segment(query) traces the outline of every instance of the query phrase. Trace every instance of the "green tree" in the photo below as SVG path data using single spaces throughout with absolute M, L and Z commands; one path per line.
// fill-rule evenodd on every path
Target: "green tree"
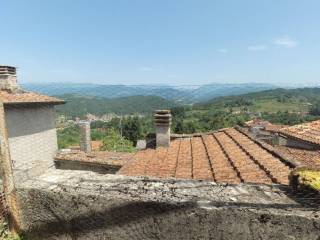
M 142 123 L 142 120 L 138 118 L 140 117 L 134 116 L 136 117 L 130 117 L 126 118 L 123 120 L 122 129 L 122 133 L 125 138 L 131 141 L 135 144 L 136 144 L 137 140 L 142 138 L 144 135 Z
M 69 147 L 73 145 L 79 145 L 80 137 L 79 128 L 77 125 L 73 125 L 68 127 L 57 131 L 58 143 L 59 150 L 60 149 Z
M 101 148 L 102 151 L 107 151 L 126 152 L 133 152 L 136 150 L 135 149 L 132 142 L 120 136 L 120 135 L 117 131 L 113 129 L 109 129 L 107 134 L 106 135 L 103 139 L 103 144 Z
M 320 114 L 320 101 L 317 101 L 315 104 L 314 103 L 310 109 L 309 113 L 314 116 L 319 116 Z

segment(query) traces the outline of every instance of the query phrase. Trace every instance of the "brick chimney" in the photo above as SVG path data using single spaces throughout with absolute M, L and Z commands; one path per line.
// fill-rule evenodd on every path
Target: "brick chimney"
M 86 152 L 86 153 L 90 153 L 91 151 L 91 133 L 90 122 L 88 121 L 81 121 L 79 122 L 80 132 L 80 150 Z
M 0 65 L 0 90 L 8 90 L 13 91 L 19 89 L 19 85 L 18 85 L 16 73 L 16 68 L 11 66 L 6 66 Z
M 170 134 L 171 118 L 171 114 L 170 110 L 156 110 L 154 116 L 154 121 L 156 132 L 156 147 L 169 147 L 170 145 Z

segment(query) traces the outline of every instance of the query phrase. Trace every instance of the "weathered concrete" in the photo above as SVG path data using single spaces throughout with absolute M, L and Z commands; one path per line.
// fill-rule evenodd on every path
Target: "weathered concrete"
M 162 239 L 300 239 L 319 239 L 320 234 L 319 205 L 312 199 L 302 199 L 290 193 L 290 188 L 282 186 L 246 185 L 231 186 L 199 181 L 168 180 L 162 181 L 157 179 L 139 178 L 132 178 L 116 175 L 102 175 L 91 172 L 59 170 L 49 170 L 46 174 L 18 185 L 17 190 L 18 199 L 22 206 L 22 228 L 31 239 Z M 308 205 L 309 201 L 316 205 Z
M 25 174 L 30 174 L 33 176 L 39 175 L 49 168 L 53 166 L 53 159 L 56 154 L 58 149 L 56 132 L 54 119 L 55 117 L 53 106 L 38 106 L 36 105 L 32 107 L 5 107 L 5 116 L 8 133 L 10 153 L 13 164 L 14 173 L 19 180 L 23 181 Z
M 90 153 L 92 149 L 91 142 L 91 131 L 90 122 L 88 121 L 82 121 L 79 123 L 80 131 L 80 150 L 85 152 Z
M 156 147 L 168 147 L 170 146 L 170 142 L 171 122 L 171 115 L 170 110 L 156 110 L 154 116 L 154 122 L 156 134 Z
M 15 67 L 9 66 L 4 66 L 0 65 L 0 89 L 3 90 L 14 90 L 19 88 L 19 86 L 17 82 L 16 69 Z
M 114 174 L 123 166 L 119 165 L 105 164 L 93 163 L 77 161 L 63 160 L 56 160 L 55 162 L 55 166 L 57 169 L 72 170 L 92 171 L 95 172 L 102 174 Z

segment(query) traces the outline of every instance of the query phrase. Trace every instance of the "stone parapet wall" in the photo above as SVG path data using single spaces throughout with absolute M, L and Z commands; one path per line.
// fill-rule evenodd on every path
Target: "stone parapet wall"
M 101 175 L 93 172 L 58 170 L 49 170 L 46 174 L 17 185 L 17 194 L 21 208 L 21 227 L 31 239 L 161 239 L 309 239 L 318 239 L 320 230 L 319 209 L 316 199 L 307 198 L 303 199 L 291 193 L 291 187 L 276 185 L 272 186 L 260 185 L 226 185 L 203 181 L 165 180 L 142 178 L 132 178 L 116 175 Z

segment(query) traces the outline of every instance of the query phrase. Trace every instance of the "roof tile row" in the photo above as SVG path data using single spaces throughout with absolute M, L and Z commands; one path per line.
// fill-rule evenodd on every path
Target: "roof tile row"
M 288 184 L 288 176 L 290 172 L 290 168 L 284 164 L 280 158 L 275 156 L 249 138 L 244 134 L 233 128 L 230 128 L 214 133 L 188 138 L 178 138 L 173 141 L 168 149 L 164 148 L 150 149 L 138 152 L 134 157 L 134 159 L 126 164 L 120 169 L 119 174 L 135 176 L 150 176 L 164 178 L 174 177 L 176 178 L 210 180 L 218 182 L 237 183 L 244 182 L 269 184 L 274 183 Z

